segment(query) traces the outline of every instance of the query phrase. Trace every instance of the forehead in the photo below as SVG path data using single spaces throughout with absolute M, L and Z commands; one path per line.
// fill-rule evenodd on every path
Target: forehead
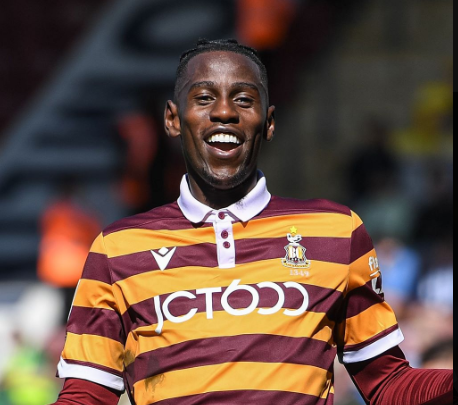
M 189 61 L 185 74 L 185 80 L 188 85 L 200 81 L 209 81 L 216 82 L 235 81 L 250 82 L 262 88 L 261 74 L 260 69 L 257 64 L 248 57 L 244 55 L 228 51 L 209 51 L 196 56 Z

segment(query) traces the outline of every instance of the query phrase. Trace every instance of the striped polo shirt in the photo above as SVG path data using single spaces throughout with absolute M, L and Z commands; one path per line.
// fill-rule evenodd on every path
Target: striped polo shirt
M 221 404 L 332 405 L 334 396 L 333 367 L 336 354 L 343 363 L 359 362 L 372 358 L 399 344 L 403 338 L 393 311 L 384 299 L 377 257 L 371 240 L 360 218 L 348 208 L 327 200 L 297 200 L 270 196 L 264 176 L 260 173 L 257 185 L 246 197 L 226 209 L 214 210 L 197 201 L 191 194 L 184 176 L 178 201 L 114 223 L 104 230 L 95 240 L 88 256 L 68 321 L 66 341 L 58 367 L 58 376 L 62 378 L 81 378 L 119 390 L 126 390 L 134 405 L 210 405 Z

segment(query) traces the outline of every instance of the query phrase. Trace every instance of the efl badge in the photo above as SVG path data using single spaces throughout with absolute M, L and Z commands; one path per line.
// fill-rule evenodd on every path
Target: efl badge
M 307 260 L 305 253 L 307 249 L 298 243 L 303 239 L 301 235 L 297 234 L 297 227 L 293 227 L 289 230 L 292 232 L 287 234 L 287 238 L 290 243 L 286 247 L 285 245 L 286 255 L 282 260 L 282 264 L 286 267 L 293 268 L 309 268 L 311 264 L 311 260 Z

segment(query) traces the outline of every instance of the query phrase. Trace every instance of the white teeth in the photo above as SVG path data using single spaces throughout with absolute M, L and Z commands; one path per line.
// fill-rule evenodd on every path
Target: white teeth
M 231 143 L 239 145 L 241 142 L 236 136 L 227 134 L 221 134 L 223 133 L 219 134 L 215 134 L 211 136 L 208 140 L 209 143 Z

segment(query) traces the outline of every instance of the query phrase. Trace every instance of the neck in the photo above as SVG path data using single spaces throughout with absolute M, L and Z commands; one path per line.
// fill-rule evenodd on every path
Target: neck
M 220 209 L 225 208 L 241 200 L 256 186 L 258 178 L 257 177 L 257 171 L 254 174 L 241 183 L 233 187 L 224 188 L 210 185 L 199 177 L 197 179 L 188 173 L 188 178 L 191 194 L 200 202 L 214 209 Z

